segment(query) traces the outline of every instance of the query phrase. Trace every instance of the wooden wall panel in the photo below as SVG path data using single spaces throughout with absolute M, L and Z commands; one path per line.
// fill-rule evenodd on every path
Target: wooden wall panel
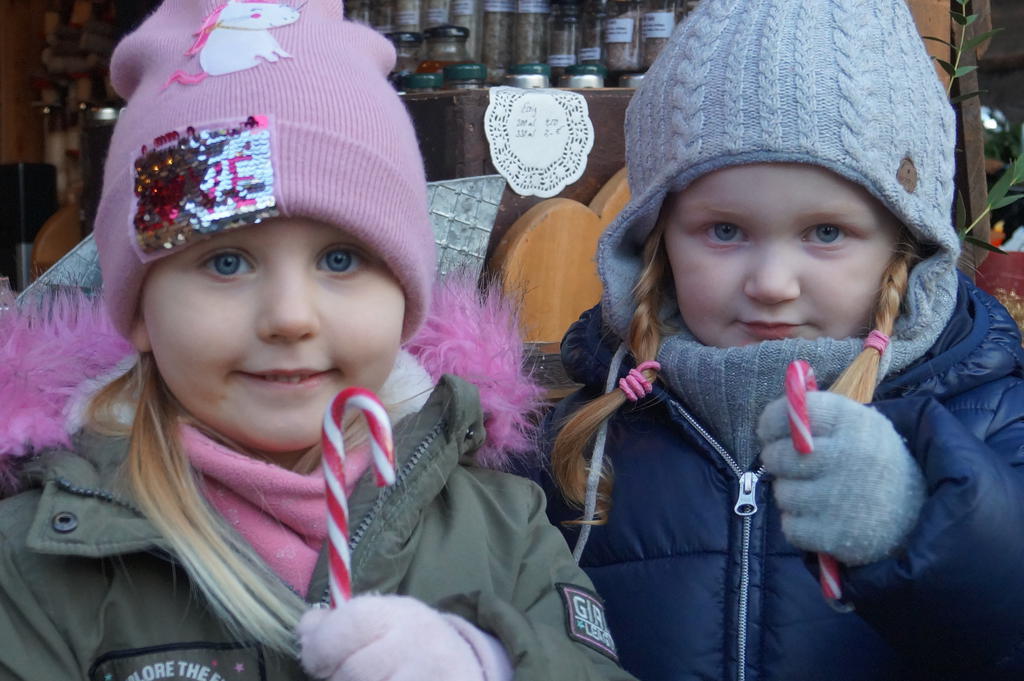
M 950 38 L 951 21 L 949 15 L 951 0 L 907 0 L 921 36 L 932 36 L 946 40 Z M 926 46 L 931 56 L 950 61 L 950 51 L 948 47 L 934 41 L 926 41 Z M 936 65 L 936 70 L 944 84 L 948 84 L 948 77 L 945 71 Z
M 43 31 L 43 14 L 47 3 L 36 0 L 0 0 L 0 92 L 0 163 L 21 161 L 38 162 L 43 160 L 43 124 L 41 112 L 31 106 L 36 94 L 30 85 L 31 74 L 40 68 L 40 56 L 44 46 Z

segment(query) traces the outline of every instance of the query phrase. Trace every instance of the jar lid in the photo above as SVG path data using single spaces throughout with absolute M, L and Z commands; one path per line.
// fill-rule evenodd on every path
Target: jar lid
M 511 87 L 526 88 L 546 88 L 550 86 L 549 77 L 543 74 L 518 74 L 510 73 L 505 76 L 504 80 L 504 84 Z
M 485 65 L 477 63 L 464 63 L 445 66 L 443 70 L 444 81 L 477 80 L 482 80 L 486 79 L 487 71 Z
M 550 77 L 551 72 L 550 65 L 543 63 L 524 63 L 513 65 L 509 70 L 509 74 L 517 74 L 521 75 L 526 74 L 538 74 Z
M 403 89 L 434 89 L 441 88 L 443 84 L 443 78 L 441 73 L 436 72 L 434 73 L 418 73 L 408 74 L 403 77 L 401 82 Z
M 602 77 L 607 77 L 607 68 L 602 64 L 576 64 L 565 67 L 565 74 L 576 75 L 598 75 Z
M 397 45 L 402 44 L 421 44 L 423 41 L 423 35 L 418 32 L 391 32 L 384 35 L 393 43 Z
M 598 73 L 570 74 L 566 73 L 562 79 L 562 87 L 575 89 L 594 88 L 604 88 L 604 78 Z
M 90 124 L 112 124 L 116 122 L 120 113 L 120 109 L 116 107 L 91 107 L 85 110 L 85 114 L 86 122 Z
M 469 33 L 469 28 L 447 24 L 432 27 L 423 32 L 427 40 L 431 40 L 440 37 L 468 39 Z
M 641 84 L 644 78 L 645 73 L 635 73 L 631 74 L 624 74 L 619 77 L 619 86 L 626 88 L 638 88 Z

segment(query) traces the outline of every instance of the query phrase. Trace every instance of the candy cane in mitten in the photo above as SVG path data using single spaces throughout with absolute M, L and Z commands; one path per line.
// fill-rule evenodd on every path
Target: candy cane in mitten
M 787 400 L 789 422 L 794 448 L 799 453 L 805 455 L 812 453 L 814 448 L 807 408 L 806 393 L 810 390 L 816 390 L 817 386 L 813 370 L 806 361 L 796 360 L 788 366 L 785 379 L 785 389 Z M 820 583 L 824 597 L 831 603 L 837 603 L 842 597 L 842 591 L 837 560 L 830 555 L 818 553 Z
M 323 467 L 326 487 L 329 572 L 331 601 L 332 607 L 351 598 L 351 559 L 349 549 L 349 523 L 344 471 L 344 445 L 342 431 L 345 413 L 350 409 L 359 409 L 366 419 L 371 435 L 371 447 L 378 486 L 392 485 L 396 479 L 395 460 L 390 421 L 384 407 L 371 391 L 360 387 L 350 387 L 340 392 L 332 401 L 325 414 L 322 433 Z

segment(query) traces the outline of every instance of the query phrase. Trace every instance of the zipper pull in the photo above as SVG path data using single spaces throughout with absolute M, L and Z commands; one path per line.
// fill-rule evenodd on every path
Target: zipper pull
M 756 513 L 758 509 L 756 501 L 756 487 L 758 480 L 758 473 L 751 471 L 742 474 L 739 479 L 739 495 L 733 511 L 740 516 L 750 516 Z

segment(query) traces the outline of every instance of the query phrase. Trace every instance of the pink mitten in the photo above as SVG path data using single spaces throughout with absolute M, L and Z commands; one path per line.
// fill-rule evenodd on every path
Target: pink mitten
M 435 679 L 447 681 L 488 681 L 512 678 L 509 662 L 497 641 L 461 618 L 441 613 L 411 597 L 392 595 L 361 595 L 335 609 L 312 609 L 303 616 L 297 628 L 302 652 L 302 665 L 309 674 L 327 681 L 419 681 L 423 679 Z

